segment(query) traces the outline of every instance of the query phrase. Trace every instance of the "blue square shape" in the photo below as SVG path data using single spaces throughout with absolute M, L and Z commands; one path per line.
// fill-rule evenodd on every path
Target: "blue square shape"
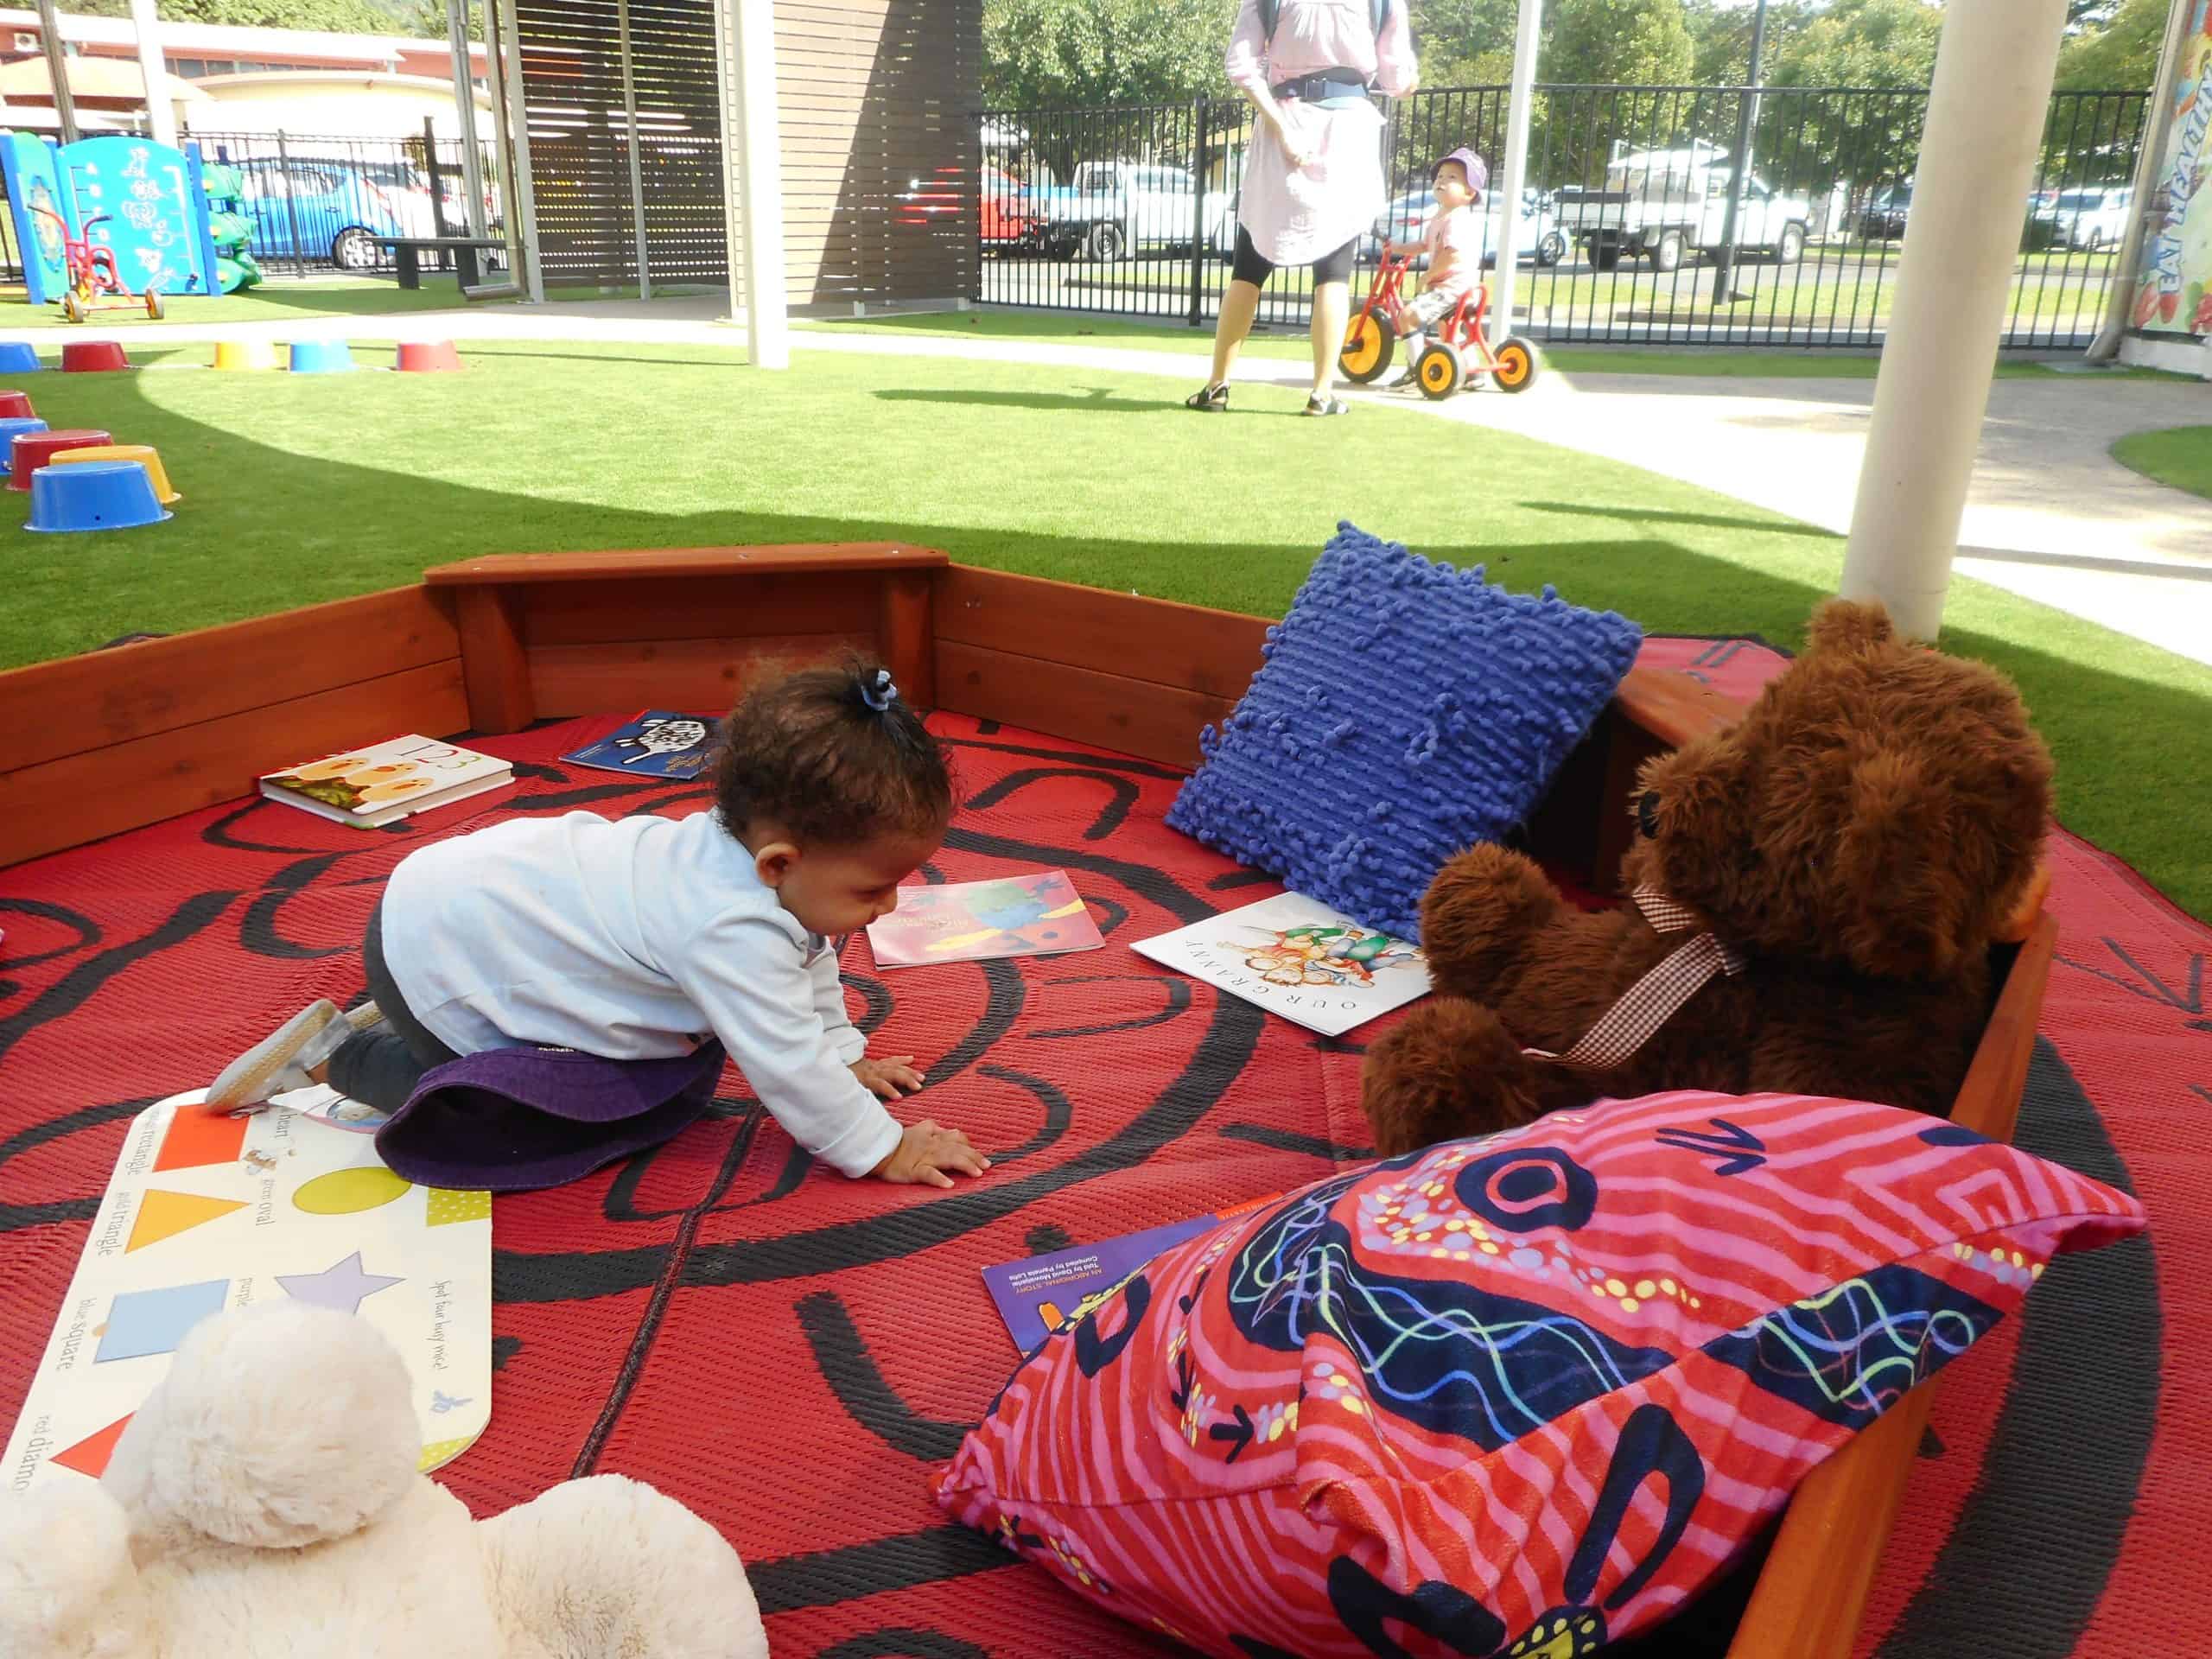
M 1281 623 L 1270 631 L 1262 668 L 1223 728 L 1203 734 L 1201 767 L 1185 784 L 1166 817 L 1169 824 L 1370 926 L 1417 939 L 1420 902 L 1432 877 L 1448 858 L 1473 843 L 1500 839 L 1525 818 L 1633 664 L 1643 636 L 1636 623 L 1564 602 L 1548 585 L 1537 598 L 1487 585 L 1482 566 L 1458 571 L 1344 524 L 1322 553 Z
M 188 1332 L 200 1321 L 222 1310 L 229 1295 L 230 1280 L 223 1279 L 116 1294 L 93 1362 L 97 1363 L 173 1352 Z

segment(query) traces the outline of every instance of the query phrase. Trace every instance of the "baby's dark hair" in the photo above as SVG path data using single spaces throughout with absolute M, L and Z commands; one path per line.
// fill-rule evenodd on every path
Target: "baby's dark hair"
M 715 784 L 717 806 L 730 834 L 741 835 L 748 823 L 772 819 L 800 841 L 849 847 L 887 833 L 930 838 L 941 834 L 951 813 L 953 786 L 946 754 L 912 708 L 897 693 L 888 671 L 874 661 L 853 658 L 842 666 L 804 671 L 754 690 L 730 714 L 721 727 Z

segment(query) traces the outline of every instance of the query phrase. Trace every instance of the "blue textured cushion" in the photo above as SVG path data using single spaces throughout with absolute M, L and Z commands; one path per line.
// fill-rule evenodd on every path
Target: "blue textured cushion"
M 1483 567 L 1458 571 L 1345 524 L 1321 555 L 1282 622 L 1269 632 L 1263 664 L 1224 727 L 1202 736 L 1203 765 L 1179 792 L 1168 823 L 1369 925 L 1417 938 L 1419 903 L 1433 875 L 1451 855 L 1475 842 L 1499 839 L 1525 818 L 1635 659 L 1643 635 L 1634 622 L 1568 605 L 1548 585 L 1540 597 L 1514 594 L 1484 582 Z

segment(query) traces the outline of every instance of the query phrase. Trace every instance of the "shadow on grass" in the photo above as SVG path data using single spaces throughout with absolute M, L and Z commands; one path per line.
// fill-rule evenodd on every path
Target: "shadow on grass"
M 1652 510 L 1603 507 L 1578 504 L 1525 500 L 1520 504 L 1529 510 L 1581 517 L 1604 518 L 1631 524 L 1673 524 L 1805 537 L 1831 540 L 1837 539 L 1834 532 L 1819 526 L 1789 520 L 1774 520 Z
M 1082 392 L 1046 393 L 894 388 L 876 390 L 872 395 L 880 401 L 976 405 L 1056 412 L 1157 413 L 1164 407 L 1179 403 L 1181 398 L 1164 394 L 1157 400 L 1128 397 L 1106 388 L 1092 388 Z
M 178 537 L 176 524 L 99 536 L 19 538 L 16 569 L 0 602 L 0 664 L 38 660 L 140 630 L 172 632 L 415 582 L 425 566 L 493 552 L 890 540 L 934 547 L 975 565 L 1259 614 L 1280 615 L 1307 574 L 1319 545 L 1273 540 L 1193 543 L 1172 513 L 1139 531 L 1124 517 L 1103 514 L 1073 534 L 900 518 L 889 493 L 883 517 L 739 509 L 660 513 L 413 476 L 363 461 L 296 455 L 149 402 L 142 376 L 40 377 L 41 408 L 56 424 L 92 425 L 161 448 L 195 535 Z M 2152 652 L 2092 630 L 2075 657 L 1954 626 L 1944 630 L 1947 648 L 1990 662 L 2015 678 L 2059 760 L 2060 814 L 2071 827 L 2127 859 L 2189 910 L 2212 915 L 2212 873 L 2196 842 L 2189 809 L 2212 773 L 2212 702 L 2185 669 L 2171 683 L 2145 677 Z M 1825 537 L 1814 528 L 1719 514 L 1618 512 L 1547 502 L 1565 518 L 1621 520 L 1620 531 L 1567 540 L 1422 542 L 1424 555 L 1463 567 L 1483 563 L 1503 587 L 1527 593 L 1550 582 L 1574 603 L 1621 612 L 1655 633 L 1759 635 L 1788 650 L 1801 646 L 1807 615 L 1828 590 L 1818 572 L 1797 580 L 1708 554 L 1655 529 Z M 1160 406 L 1114 396 L 943 392 L 917 400 L 1113 410 Z M 0 525 L 20 524 L 29 498 L 7 493 Z M 361 456 L 377 454 L 374 430 L 363 430 Z M 254 397 L 255 377 L 240 377 L 239 397 Z

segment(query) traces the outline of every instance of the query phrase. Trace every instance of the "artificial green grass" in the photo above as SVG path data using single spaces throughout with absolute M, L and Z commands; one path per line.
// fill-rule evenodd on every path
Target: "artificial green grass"
M 456 277 L 425 273 L 418 290 L 401 290 L 391 278 L 328 276 L 295 281 L 273 278 L 255 288 L 211 296 L 175 296 L 165 300 L 165 323 L 219 323 L 294 321 L 307 317 L 370 316 L 455 307 L 463 304 Z M 68 323 L 58 304 L 38 306 L 0 303 L 0 334 L 16 329 L 56 329 L 124 338 L 137 329 L 157 327 L 140 308 L 99 311 L 81 328 Z
M 42 416 L 157 445 L 183 499 L 168 525 L 90 536 L 13 536 L 0 619 L 0 664 L 74 652 L 134 630 L 179 631 L 415 581 L 424 566 L 489 552 L 741 543 L 894 539 L 938 546 L 969 563 L 1260 613 L 1280 614 L 1340 518 L 1526 590 L 1550 582 L 1577 602 L 1620 610 L 1655 632 L 1755 633 L 1789 648 L 1840 573 L 1840 539 L 1619 462 L 1381 406 L 1342 421 L 1305 421 L 1296 391 L 1255 385 L 1230 417 L 1192 416 L 1166 378 L 958 359 L 806 353 L 789 374 L 750 375 L 734 349 L 516 343 L 469 349 L 461 375 L 240 376 L 166 365 L 117 376 L 40 376 L 32 383 Z M 2061 810 L 2069 825 L 2129 861 L 2196 914 L 2212 916 L 2212 874 L 2190 810 L 2212 772 L 2212 671 L 2027 601 L 1963 579 L 1952 587 L 1945 645 L 1998 664 L 2018 679 L 2059 760 Z M 166 362 L 207 361 L 202 346 Z
M 2212 425 L 2197 425 L 2130 435 L 2117 441 L 2109 451 L 2116 461 L 2153 480 L 2212 499 Z

